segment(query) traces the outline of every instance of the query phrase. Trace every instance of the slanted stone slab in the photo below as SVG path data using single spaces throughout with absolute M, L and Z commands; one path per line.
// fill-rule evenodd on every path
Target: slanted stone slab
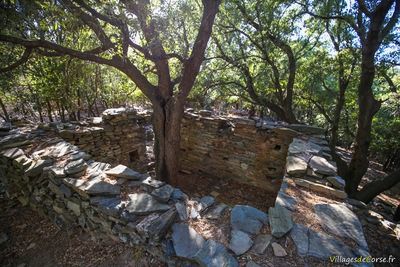
M 291 144 L 289 145 L 288 152 L 289 155 L 301 154 L 306 152 L 308 149 L 308 147 L 307 142 L 300 139 L 294 138 Z
M 44 168 L 52 165 L 53 163 L 53 161 L 49 159 L 44 160 L 40 159 L 39 160 L 33 161 L 32 162 L 28 169 L 25 172 L 26 175 L 32 177 L 38 175 L 42 172 Z
M 94 178 L 86 183 L 84 189 L 89 195 L 119 195 L 120 193 L 120 186 L 116 184 L 112 184 L 105 181 L 100 176 Z
M 199 212 L 203 211 L 214 204 L 215 202 L 215 198 L 211 196 L 205 196 L 200 199 L 200 202 L 198 206 L 198 210 Z
M 275 203 L 275 207 L 276 206 L 278 205 L 286 208 L 289 210 L 293 211 L 295 207 L 296 203 L 296 199 L 294 197 L 290 196 L 282 191 L 281 189 L 278 193 Z
M 5 157 L 10 159 L 14 159 L 24 155 L 24 153 L 22 149 L 16 148 L 9 148 L 11 149 L 4 150 L 1 154 Z
M 331 233 L 339 236 L 353 239 L 362 248 L 369 249 L 363 233 L 362 226 L 356 215 L 348 208 L 343 204 L 316 204 L 314 207 L 316 214 L 319 218 L 322 226 L 325 230 Z
M 326 178 L 333 186 L 334 187 L 338 189 L 343 190 L 345 186 L 345 180 L 339 176 L 330 176 Z
M 323 174 L 321 175 L 335 176 L 337 172 L 337 168 L 330 163 L 324 158 L 319 156 L 313 156 L 310 161 L 309 164 L 310 168 L 316 173 Z
M 134 194 L 129 194 L 129 197 L 128 202 L 126 208 L 127 211 L 134 214 L 148 214 L 153 212 L 164 211 L 170 209 L 170 206 L 166 204 L 161 203 L 158 201 L 152 196 L 146 193 L 136 193 Z
M 229 247 L 236 255 L 240 255 L 244 253 L 250 249 L 253 244 L 253 242 L 248 234 L 242 231 L 238 230 L 233 230 L 231 233 L 231 237 Z
M 307 171 L 307 162 L 305 161 L 301 158 L 294 156 L 288 156 L 287 158 L 286 167 L 287 173 L 292 176 L 296 177 L 300 177 L 305 175 Z
M 294 225 L 290 233 L 290 235 L 296 246 L 298 255 L 302 257 L 306 256 L 308 252 L 309 248 L 309 240 L 308 233 L 309 229 L 305 226 L 300 224 L 294 224 Z
M 294 179 L 296 185 L 310 189 L 321 193 L 328 194 L 335 197 L 342 199 L 343 199 L 347 198 L 347 194 L 343 191 L 332 188 L 331 187 L 312 182 L 304 179 Z
M 150 176 L 148 177 L 144 180 L 143 179 L 142 184 L 153 188 L 158 188 L 166 184 L 165 183 L 165 182 L 153 179 Z
M 332 256 L 353 257 L 353 254 L 350 248 L 342 242 L 324 233 L 320 232 L 316 232 L 312 230 L 309 230 L 309 249 L 307 255 L 311 256 L 327 261 L 331 255 Z
M 186 204 L 181 202 L 177 202 L 175 205 L 177 211 L 179 216 L 180 220 L 185 221 L 188 219 L 188 212 Z
M 217 219 L 221 218 L 221 217 L 228 206 L 227 205 L 223 203 L 220 203 L 217 205 L 209 211 L 208 211 L 204 217 L 208 219 Z
M 193 260 L 198 252 L 203 248 L 205 241 L 203 237 L 196 232 L 193 228 L 186 224 L 177 223 L 172 226 L 173 233 L 172 231 L 172 240 L 176 255 L 180 257 L 188 259 Z
M 274 207 L 270 207 L 268 213 L 269 221 L 271 229 L 271 233 L 274 237 L 278 237 L 279 238 L 283 236 L 292 229 L 293 225 L 292 216 L 290 211 L 283 207 L 278 205 Z
M 101 211 L 110 216 L 117 217 L 125 204 L 122 201 L 119 197 L 93 197 L 91 198 L 90 199 L 90 204 L 97 208 Z
M 257 236 L 254 242 L 254 244 L 251 250 L 253 252 L 260 255 L 264 254 L 267 248 L 271 242 L 272 238 L 272 236 L 267 234 L 261 234 Z
M 152 240 L 157 241 L 161 240 L 165 235 L 170 226 L 173 222 L 177 214 L 176 209 L 173 208 L 160 215 L 158 214 L 152 214 L 148 216 L 141 222 L 136 226 L 137 231 L 141 234 L 146 237 L 150 237 Z
M 196 262 L 201 266 L 204 267 L 238 267 L 239 265 L 237 261 L 227 250 L 223 245 L 215 241 L 210 239 L 211 240 L 207 240 L 203 246 L 194 257 Z
M 160 201 L 163 202 L 168 202 L 168 199 L 169 201 L 171 195 L 174 190 L 175 189 L 171 186 L 167 184 L 159 188 L 154 189 L 151 194 L 152 195 Z
M 240 230 L 252 234 L 258 234 L 263 225 L 268 223 L 268 218 L 267 214 L 253 207 L 245 205 L 237 205 L 232 209 L 231 216 L 231 223 L 232 229 L 236 230 Z
M 79 160 L 72 161 L 67 164 L 64 168 L 65 173 L 68 175 L 70 175 L 78 173 L 84 171 L 88 166 L 83 159 L 79 159 Z
M 283 247 L 279 244 L 275 242 L 273 242 L 272 245 L 273 252 L 275 256 L 279 257 L 283 257 L 287 255 L 287 253 Z
M 121 164 L 109 170 L 105 171 L 106 174 L 114 177 L 130 179 L 131 180 L 138 180 L 142 178 L 143 176 L 142 174 L 131 169 L 124 165 L 121 165 Z

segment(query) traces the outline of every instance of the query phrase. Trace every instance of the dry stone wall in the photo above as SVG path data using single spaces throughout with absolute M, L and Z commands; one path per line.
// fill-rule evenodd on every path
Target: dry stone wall
M 104 112 L 101 117 L 92 118 L 88 124 L 79 125 L 63 124 L 58 124 L 56 129 L 60 137 L 91 155 L 96 160 L 107 162 L 111 164 L 118 163 L 140 170 L 144 169 L 145 163 L 146 147 L 145 143 L 146 139 L 145 123 L 146 115 L 134 109 L 117 108 L 115 109 L 109 109 Z
M 191 113 L 186 113 L 183 120 L 181 134 L 181 153 L 180 157 L 181 169 L 193 172 L 199 171 L 217 178 L 225 178 L 234 179 L 239 182 L 249 184 L 266 189 L 275 193 L 279 190 L 280 186 L 281 177 L 283 177 L 288 148 L 294 136 L 299 133 L 286 127 L 272 124 L 258 124 L 253 120 L 238 118 L 216 117 L 203 116 Z

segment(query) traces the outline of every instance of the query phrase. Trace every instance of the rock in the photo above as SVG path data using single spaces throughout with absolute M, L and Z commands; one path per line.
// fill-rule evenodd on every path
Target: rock
M 219 192 L 213 191 L 210 193 L 211 196 L 215 198 L 219 196 L 221 194 Z
M 342 237 L 349 238 L 353 239 L 362 248 L 369 249 L 363 233 L 362 226 L 356 215 L 349 209 L 343 204 L 316 204 L 314 207 L 316 214 L 319 218 L 322 226 L 325 230 L 331 233 Z
M 300 158 L 295 156 L 289 156 L 287 157 L 286 168 L 286 172 L 290 175 L 296 177 L 300 177 L 305 175 L 307 170 L 307 162 Z
M 327 260 L 330 256 L 335 255 L 333 256 L 352 257 L 353 254 L 349 247 L 342 242 L 326 234 L 321 232 L 316 232 L 309 229 L 309 249 L 307 255 L 318 258 L 323 260 Z
M 330 176 L 326 178 L 335 188 L 343 190 L 345 186 L 345 182 L 344 179 L 339 176 Z
M 136 227 L 137 231 L 144 237 L 149 237 L 153 240 L 158 241 L 162 239 L 165 235 L 170 226 L 173 222 L 177 214 L 176 210 L 173 208 L 160 215 L 158 214 L 152 214 L 148 216 L 139 223 Z
M 299 256 L 303 257 L 307 255 L 309 248 L 308 232 L 309 230 L 306 226 L 299 224 L 294 224 L 294 225 L 290 233 L 291 237 L 294 242 L 297 249 L 297 252 Z
M 272 239 L 272 236 L 267 234 L 262 234 L 257 236 L 254 242 L 254 244 L 252 248 L 252 252 L 253 252 L 260 255 L 264 254 Z
M 22 149 L 16 148 L 11 148 L 2 152 L 1 155 L 7 158 L 11 159 L 15 159 L 24 155 L 24 153 Z
M 117 217 L 124 206 L 124 204 L 119 197 L 94 197 L 90 198 L 90 204 L 92 205 L 106 214 L 110 216 Z
M 242 231 L 238 230 L 233 230 L 231 233 L 231 237 L 229 247 L 236 255 L 240 255 L 248 251 L 253 244 L 253 242 L 248 234 Z
M 283 207 L 278 205 L 274 207 L 270 207 L 268 213 L 270 226 L 271 228 L 271 233 L 274 237 L 278 237 L 279 238 L 283 236 L 292 229 L 293 225 L 292 216 L 290 211 Z
M 316 183 L 303 179 L 294 179 L 296 185 L 304 187 L 321 193 L 328 194 L 335 197 L 342 199 L 343 199 L 347 198 L 347 194 L 343 191 L 332 188 L 331 187 Z
M 7 239 L 9 239 L 7 234 L 3 232 L 0 234 L 0 245 L 1 245 L 6 242 L 9 240 Z
M 38 175 L 42 172 L 44 168 L 52 165 L 53 163 L 53 161 L 49 159 L 44 160 L 40 159 L 39 160 L 33 161 L 32 162 L 30 166 L 25 172 L 26 175 L 32 177 Z
M 279 205 L 280 206 L 284 207 L 292 211 L 293 211 L 296 204 L 296 199 L 293 197 L 288 195 L 282 191 L 280 190 L 278 193 L 275 203 L 275 206 Z
M 287 255 L 287 254 L 284 248 L 279 244 L 275 242 L 273 242 L 272 245 L 273 252 L 275 256 L 279 257 L 283 257 Z
M 79 203 L 75 203 L 79 201 L 72 201 L 68 200 L 67 203 L 67 208 L 71 210 L 76 216 L 80 216 L 81 212 L 81 209 Z
M 211 240 L 207 240 L 200 250 L 196 254 L 194 258 L 199 265 L 203 267 L 238 267 L 239 265 L 236 259 L 232 255 L 228 253 L 225 247 L 221 244 L 215 241 L 210 239 Z
M 212 115 L 212 111 L 208 110 L 200 110 L 199 113 L 201 116 L 206 117 L 210 117 Z
M 63 184 L 62 183 L 59 187 L 60 193 L 61 191 L 63 195 L 68 198 L 72 195 L 71 190 Z
M 215 202 L 215 198 L 211 196 L 205 196 L 200 199 L 200 202 L 198 206 L 198 210 L 199 212 L 203 211 L 214 204 Z
M 114 177 L 130 179 L 131 180 L 138 180 L 142 178 L 143 176 L 143 175 L 125 166 L 120 164 L 113 168 L 109 170 L 105 171 L 106 174 Z
M 310 168 L 315 172 L 321 174 L 331 176 L 335 176 L 337 172 L 337 168 L 330 163 L 324 158 L 319 156 L 313 156 L 310 161 L 309 164 Z
M 129 194 L 129 199 L 126 208 L 127 211 L 134 214 L 146 214 L 154 212 L 163 211 L 170 209 L 169 205 L 158 202 L 154 197 L 146 193 L 137 193 L 133 194 Z
M 79 160 L 72 161 L 67 164 L 64 168 L 65 173 L 68 175 L 70 175 L 78 173 L 84 171 L 88 166 L 83 159 L 79 159 Z
M 296 138 L 294 138 L 292 142 L 289 146 L 288 151 L 288 155 L 291 155 L 302 154 L 306 152 L 307 152 L 308 148 L 307 142 L 303 140 Z
M 179 257 L 185 258 L 190 260 L 194 259 L 196 255 L 204 245 L 205 241 L 203 237 L 200 235 L 192 228 L 189 225 L 177 223 L 172 226 L 173 233 L 172 231 L 172 240 L 176 255 Z
M 253 261 L 249 261 L 246 265 L 246 267 L 262 267 Z
M 153 179 L 150 176 L 148 177 L 143 181 L 142 180 L 142 184 L 143 184 L 150 187 L 154 188 L 158 188 L 164 185 L 165 183 L 165 182 Z
M 217 219 L 221 218 L 222 215 L 224 211 L 225 211 L 228 206 L 227 205 L 223 203 L 219 203 L 219 204 L 209 211 L 208 211 L 204 217 L 208 219 Z
M 179 189 L 178 188 L 174 188 L 174 190 L 171 196 L 171 198 L 175 201 L 186 201 L 190 198 L 188 196 Z
M 359 208 L 363 209 L 367 207 L 367 203 L 366 205 L 364 202 L 354 199 L 349 198 L 345 200 L 347 201 L 346 202 L 351 205 L 356 207 Z
M 188 219 L 188 213 L 187 208 L 185 203 L 177 202 L 175 205 L 177 211 L 179 216 L 180 220 L 185 221 Z
M 299 124 L 290 124 L 285 127 L 287 127 L 296 131 L 304 133 L 311 135 L 324 135 L 325 133 L 325 129 L 323 128 L 318 127 L 314 126 Z
M 159 188 L 153 190 L 151 194 L 153 196 L 158 200 L 162 202 L 168 202 L 168 199 L 169 201 L 171 195 L 174 190 L 175 189 L 171 186 L 167 184 Z
M 240 230 L 246 232 L 250 234 L 258 234 L 263 225 L 268 223 L 268 218 L 267 214 L 253 207 L 245 205 L 237 205 L 232 209 L 231 216 L 231 223 L 232 229 L 236 230 Z
M 191 206 L 190 213 L 190 218 L 192 219 L 196 219 L 201 217 L 197 207 L 193 206 L 192 208 Z
M 105 181 L 99 176 L 85 183 L 84 191 L 85 191 L 90 195 L 119 195 L 120 193 L 120 186 L 116 184 L 112 184 Z

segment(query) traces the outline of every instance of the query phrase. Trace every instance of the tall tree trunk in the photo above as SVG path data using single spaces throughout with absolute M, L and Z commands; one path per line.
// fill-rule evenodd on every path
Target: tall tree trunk
M 10 118 L 6 108 L 3 102 L 1 96 L 0 99 L 0 106 L 4 115 L 4 118 L 6 122 L 9 122 L 10 120 Z
M 50 122 L 53 122 L 52 111 L 51 104 L 49 100 L 50 99 L 46 99 L 47 108 L 47 112 L 48 116 Z
M 345 88 L 343 85 L 340 85 L 339 92 L 339 94 L 335 108 L 333 122 L 332 121 L 331 135 L 330 146 L 332 151 L 334 151 L 336 146 L 338 142 L 338 134 L 339 126 L 341 115 L 341 113 L 345 103 L 345 93 L 347 85 Z

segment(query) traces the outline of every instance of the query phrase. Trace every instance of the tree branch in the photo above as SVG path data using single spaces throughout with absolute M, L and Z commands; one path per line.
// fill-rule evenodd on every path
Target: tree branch
M 4 73 L 10 71 L 27 62 L 32 52 L 32 48 L 25 48 L 24 52 L 20 59 L 19 59 L 15 62 L 6 67 L 2 68 L 0 68 L 0 73 Z

